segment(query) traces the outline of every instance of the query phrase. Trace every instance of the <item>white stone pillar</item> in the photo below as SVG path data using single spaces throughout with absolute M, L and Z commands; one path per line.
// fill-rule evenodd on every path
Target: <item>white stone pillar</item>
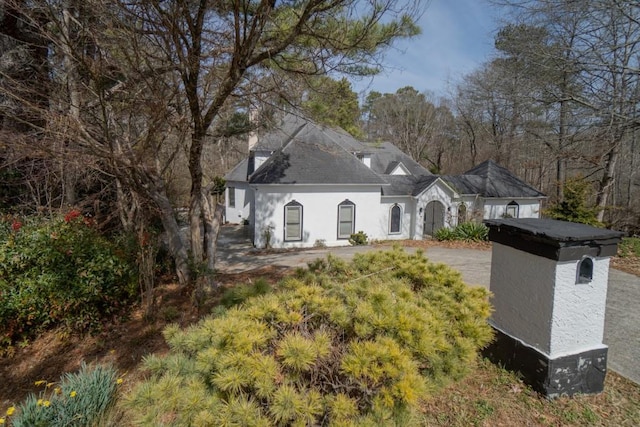
M 506 219 L 485 221 L 490 228 L 489 238 L 493 243 L 490 289 L 493 294 L 494 311 L 490 321 L 496 332 L 496 340 L 486 349 L 486 355 L 510 369 L 520 371 L 531 386 L 548 397 L 581 393 L 596 393 L 602 391 L 606 372 L 607 347 L 603 343 L 606 297 L 610 257 L 616 253 L 622 233 L 575 223 L 546 219 Z

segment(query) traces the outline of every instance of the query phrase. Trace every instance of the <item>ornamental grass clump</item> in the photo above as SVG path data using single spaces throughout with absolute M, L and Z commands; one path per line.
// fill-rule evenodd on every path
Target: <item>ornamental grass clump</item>
M 122 381 L 112 367 L 99 365 L 94 367 L 89 367 L 83 363 L 79 372 L 65 374 L 58 383 L 51 383 L 44 380 L 37 381 L 35 385 L 42 388 L 39 394 L 30 394 L 16 409 L 10 421 L 13 427 L 55 426 L 80 427 L 93 427 L 100 421 L 105 419 L 116 400 L 118 386 Z
M 441 228 L 437 230 L 434 237 L 439 241 L 451 241 L 456 240 L 468 242 L 480 242 L 488 240 L 488 227 L 483 224 L 470 221 L 462 223 L 453 228 Z
M 128 413 L 135 425 L 208 426 L 250 425 L 255 426 L 291 425 L 409 425 L 419 423 L 419 409 L 424 398 L 449 382 L 461 378 L 473 366 L 477 351 L 491 340 L 491 331 L 486 321 L 490 311 L 487 290 L 465 286 L 458 273 L 445 266 L 430 264 L 421 253 L 410 255 L 397 248 L 391 251 L 357 255 L 350 264 L 331 257 L 280 282 L 273 292 L 245 300 L 184 330 L 172 325 L 163 332 L 171 350 L 167 357 L 148 357 L 145 362 L 151 377 L 125 398 Z

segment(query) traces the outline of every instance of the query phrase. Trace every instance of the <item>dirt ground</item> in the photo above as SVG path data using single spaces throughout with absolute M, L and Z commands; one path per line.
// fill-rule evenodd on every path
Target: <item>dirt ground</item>
M 126 382 L 135 383 L 142 374 L 136 369 L 144 356 L 151 353 L 162 354 L 167 352 L 168 348 L 162 336 L 162 332 L 165 326 L 171 323 L 178 323 L 184 326 L 196 322 L 201 314 L 193 307 L 190 292 L 186 292 L 176 284 L 165 281 L 157 290 L 157 313 L 153 319 L 146 319 L 140 309 L 134 310 L 129 318 L 118 323 L 109 325 L 103 332 L 94 336 L 84 336 L 70 335 L 58 330 L 46 333 L 32 342 L 16 345 L 13 352 L 0 357 L 0 414 L 4 413 L 8 407 L 21 401 L 31 392 L 37 392 L 34 382 L 39 380 L 58 381 L 62 374 L 79 369 L 81 363 L 110 363 L 123 375 Z M 246 273 L 238 274 L 222 274 L 218 276 L 219 283 L 224 287 L 246 282 L 259 277 L 264 277 L 274 283 L 287 274 L 287 270 L 273 267 L 267 267 Z M 640 258 L 613 258 L 612 267 L 640 276 Z M 416 242 L 415 246 L 443 245 L 447 247 L 460 247 L 489 250 L 491 245 L 487 243 L 472 244 L 456 243 Z M 204 308 L 201 313 L 207 312 Z

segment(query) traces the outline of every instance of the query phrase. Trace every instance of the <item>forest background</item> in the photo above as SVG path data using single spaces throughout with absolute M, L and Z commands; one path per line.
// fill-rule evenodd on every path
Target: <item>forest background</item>
M 383 51 L 399 40 L 419 34 L 415 19 L 428 11 L 423 2 L 391 1 L 310 1 L 300 2 L 234 1 L 219 3 L 187 1 L 92 2 L 7 0 L 0 6 L 0 210 L 11 215 L 54 214 L 76 208 L 102 231 L 124 230 L 144 241 L 148 232 L 163 230 L 181 284 L 191 283 L 200 271 L 214 269 L 217 231 L 223 218 L 217 204 L 222 187 L 220 178 L 247 154 L 247 135 L 268 129 L 278 111 L 297 108 L 318 122 L 340 126 L 360 139 L 392 142 L 436 174 L 458 174 L 490 157 L 548 195 L 548 206 L 563 202 L 566 182 L 575 178 L 587 182 L 587 202 L 602 224 L 634 233 L 640 229 L 639 125 L 640 67 L 637 47 L 640 42 L 640 6 L 634 1 L 614 0 L 571 2 L 552 0 L 499 2 L 510 11 L 495 38 L 495 54 L 474 71 L 462 77 L 449 96 L 436 98 L 427 88 L 404 87 L 393 93 L 368 92 L 360 101 L 350 81 L 372 75 L 384 68 Z M 187 211 L 190 240 L 181 239 L 176 211 L 181 208 Z M 250 121 L 250 111 L 261 112 Z

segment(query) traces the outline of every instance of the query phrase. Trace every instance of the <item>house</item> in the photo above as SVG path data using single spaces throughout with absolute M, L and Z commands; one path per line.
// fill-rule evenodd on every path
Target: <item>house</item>
M 231 223 L 248 223 L 256 247 L 302 247 L 347 245 L 351 234 L 362 230 L 373 240 L 420 239 L 431 236 L 441 227 L 452 227 L 475 216 L 486 219 L 506 217 L 523 218 L 539 217 L 543 194 L 519 179 L 506 169 L 489 160 L 458 176 L 435 176 L 391 143 L 366 143 L 359 141 L 341 129 L 324 126 L 290 113 L 282 119 L 280 126 L 260 137 L 250 148 L 250 155 L 226 175 L 226 220 Z

